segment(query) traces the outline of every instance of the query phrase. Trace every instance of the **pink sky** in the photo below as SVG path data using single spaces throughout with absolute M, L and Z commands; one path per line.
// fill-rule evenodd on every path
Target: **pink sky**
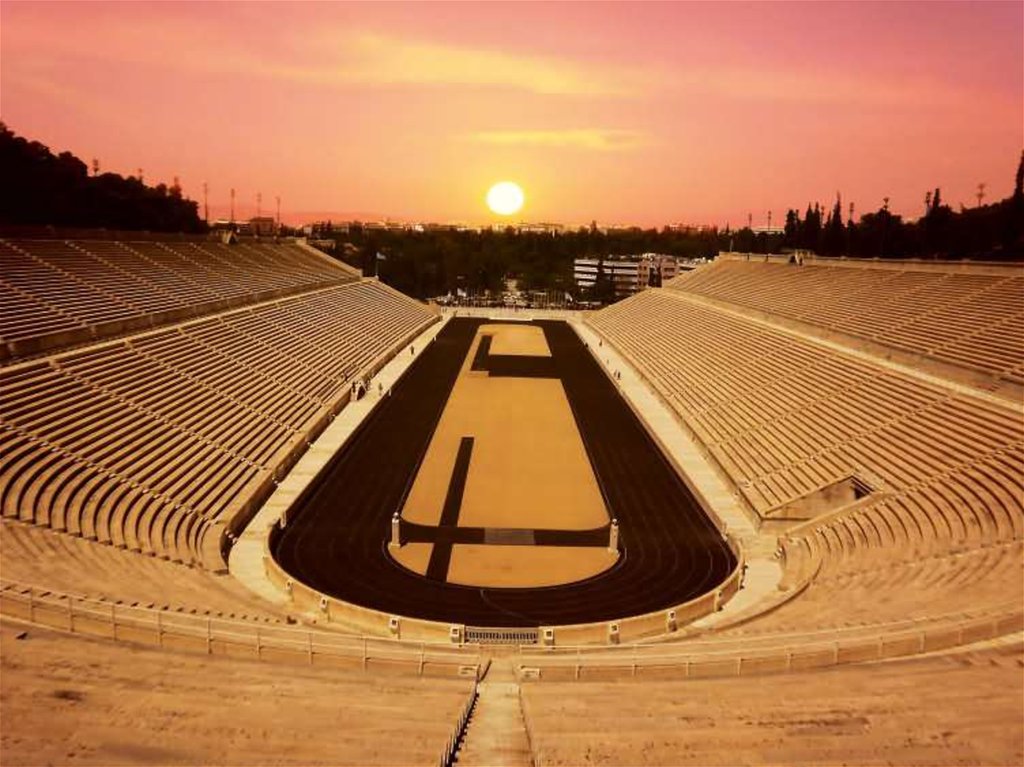
M 267 212 L 280 194 L 284 221 L 362 211 L 410 220 L 494 222 L 483 202 L 489 184 L 506 178 L 522 184 L 528 199 L 520 218 L 533 221 L 745 224 L 749 210 L 757 224 L 814 200 L 830 205 L 837 190 L 861 212 L 877 209 L 886 195 L 894 211 L 917 218 L 927 189 L 940 185 L 947 203 L 974 205 L 977 182 L 986 182 L 989 201 L 1009 195 L 1024 139 L 1024 7 L 1023 3 L 417 4 L 4 3 L 0 12 L 0 117 L 13 131 L 127 175 L 142 167 L 147 183 L 180 178 L 186 194 L 201 201 L 203 180 L 210 184 L 211 217 L 226 214 L 230 187 L 236 187 L 238 216 L 253 214 L 259 190 Z

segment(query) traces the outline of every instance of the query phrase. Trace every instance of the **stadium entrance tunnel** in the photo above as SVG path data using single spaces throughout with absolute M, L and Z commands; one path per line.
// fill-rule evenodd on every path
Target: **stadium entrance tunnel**
M 534 629 L 606 622 L 610 638 L 618 633 L 618 620 L 650 614 L 661 630 L 674 628 L 677 607 L 699 603 L 711 610 L 738 587 L 738 555 L 712 522 L 573 329 L 563 321 L 502 322 L 458 317 L 449 322 L 355 431 L 289 512 L 287 526 L 274 528 L 269 542 L 273 560 L 293 585 L 331 602 L 350 607 L 362 626 L 377 624 L 366 616 L 380 615 L 395 635 L 401 620 L 429 621 L 474 628 Z
M 799 521 L 810 520 L 851 509 L 855 504 L 864 504 L 867 498 L 874 499 L 879 496 L 875 486 L 881 483 L 856 474 L 852 474 L 824 484 L 798 497 L 765 512 L 763 517 L 774 520 Z

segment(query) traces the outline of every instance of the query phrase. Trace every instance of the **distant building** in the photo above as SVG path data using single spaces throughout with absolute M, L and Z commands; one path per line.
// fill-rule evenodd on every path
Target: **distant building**
M 670 256 L 652 253 L 638 255 L 625 255 L 600 258 L 574 258 L 574 282 L 578 288 L 588 289 L 594 286 L 600 271 L 613 283 L 616 298 L 623 298 L 638 292 L 650 286 L 658 286 L 675 277 L 681 272 L 693 268 L 693 264 L 687 259 L 680 259 Z
M 518 227 L 519 233 L 539 233 L 555 235 L 562 233 L 565 229 L 564 225 L 556 223 L 538 222 L 534 223 L 520 223 Z
M 264 216 L 250 218 L 249 227 L 252 234 L 260 237 L 269 236 L 273 236 L 276 232 L 276 223 L 274 217 Z
M 715 231 L 715 227 L 711 225 L 705 224 L 676 223 L 667 225 L 664 228 L 668 230 L 684 234 L 692 235 Z

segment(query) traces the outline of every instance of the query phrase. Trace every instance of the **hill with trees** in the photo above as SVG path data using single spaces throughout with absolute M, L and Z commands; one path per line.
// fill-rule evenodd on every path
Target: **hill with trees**
M 199 216 L 197 203 L 183 197 L 179 186 L 146 186 L 140 178 L 126 177 L 113 173 L 100 173 L 95 165 L 92 174 L 84 161 L 67 151 L 55 155 L 44 144 L 19 137 L 0 122 L 0 224 L 14 225 L 97 228 L 162 232 L 204 232 L 207 226 Z

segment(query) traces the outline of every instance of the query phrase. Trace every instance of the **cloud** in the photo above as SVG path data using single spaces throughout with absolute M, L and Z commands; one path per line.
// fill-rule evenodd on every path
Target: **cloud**
M 81 13 L 70 22 L 57 24 L 48 4 L 13 4 L 4 19 L 4 71 L 12 71 L 32 61 L 50 63 L 60 59 L 103 61 L 126 65 L 142 65 L 199 76 L 212 74 L 336 88 L 494 88 L 546 95 L 640 99 L 689 99 L 709 96 L 741 102 L 803 104 L 829 106 L 854 104 L 885 108 L 959 108 L 975 103 L 978 89 L 949 82 L 936 75 L 899 73 L 883 77 L 869 73 L 778 63 L 768 59 L 758 64 L 733 63 L 728 60 L 682 65 L 669 62 L 580 58 L 560 53 L 450 42 L 389 29 L 294 22 L 272 29 L 263 20 L 227 19 L 212 11 L 203 23 L 196 23 L 196 11 L 165 10 L 166 6 L 134 5 L 130 14 L 110 5 L 105 13 Z M 1019 109 L 1019 100 L 992 95 L 990 100 L 1004 102 L 1004 109 Z
M 3 72 L 4 87 L 12 91 L 19 89 L 42 98 L 51 103 L 60 105 L 62 113 L 84 115 L 97 122 L 115 124 L 122 130 L 140 126 L 137 112 L 112 95 L 105 93 L 91 93 L 69 86 L 58 77 L 39 69 L 28 68 L 24 71 L 14 71 L 9 67 Z
M 633 96 L 650 88 L 655 79 L 638 70 L 603 64 L 585 63 L 557 57 L 447 44 L 364 31 L 354 31 L 321 37 L 318 47 L 326 54 L 319 67 L 291 71 L 292 75 L 365 85 L 396 85 L 473 86 L 503 87 L 543 94 L 578 95 Z
M 491 145 L 508 146 L 567 148 L 606 152 L 629 151 L 651 144 L 648 134 L 642 131 L 621 129 L 569 129 L 567 130 L 514 130 L 480 131 L 466 136 L 471 142 Z
M 85 18 L 75 27 L 53 23 L 44 13 L 23 14 L 3 41 L 20 58 L 61 56 L 129 64 L 147 64 L 196 73 L 237 75 L 337 87 L 437 86 L 470 86 L 506 88 L 542 94 L 631 97 L 651 90 L 657 82 L 656 73 L 618 64 L 576 60 L 563 56 L 457 44 L 362 28 L 336 27 L 283 31 L 269 43 L 224 29 L 216 22 L 199 26 L 179 16 L 154 13 L 148 6 L 145 13 Z
M 666 89 L 679 95 L 723 97 L 736 102 L 762 102 L 829 107 L 855 105 L 866 108 L 943 109 L 963 107 L 973 102 L 977 94 L 962 86 L 945 82 L 933 77 L 907 74 L 883 78 L 867 74 L 831 70 L 809 71 L 768 64 L 758 68 L 726 65 L 678 72 L 666 82 Z

